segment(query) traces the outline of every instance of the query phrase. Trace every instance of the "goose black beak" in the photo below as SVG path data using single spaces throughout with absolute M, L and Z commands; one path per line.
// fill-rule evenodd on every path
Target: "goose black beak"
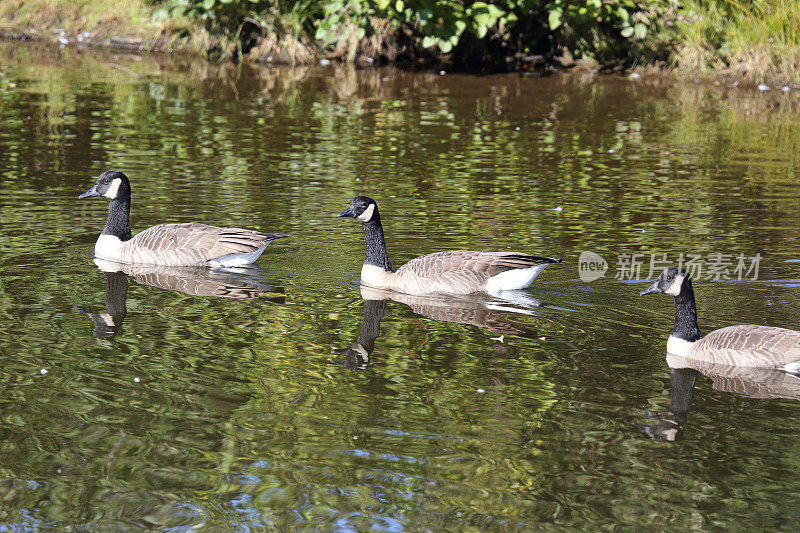
M 640 292 L 640 295 L 645 295 L 655 293 L 659 293 L 664 292 L 659 288 L 659 284 L 660 280 L 657 280 L 651 284 L 648 288 Z
M 83 193 L 78 196 L 78 199 L 84 199 L 86 198 L 100 196 L 100 195 L 96 190 L 96 185 L 90 188 L 90 189 Z
M 339 217 L 353 217 L 352 205 L 351 207 L 350 205 L 347 209 L 337 215 Z

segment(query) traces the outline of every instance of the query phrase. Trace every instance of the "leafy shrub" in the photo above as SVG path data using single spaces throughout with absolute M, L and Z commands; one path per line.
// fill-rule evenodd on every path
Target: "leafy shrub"
M 366 41 L 380 34 L 382 43 L 399 42 L 410 55 L 464 54 L 468 50 L 479 50 L 485 55 L 504 56 L 565 50 L 576 56 L 585 55 L 605 60 L 621 57 L 645 39 L 667 11 L 675 8 L 678 0 L 501 0 L 480 1 L 460 0 L 327 0 L 320 5 L 310 0 L 165 0 L 155 11 L 154 18 L 185 17 L 203 20 L 207 25 L 232 34 L 239 32 L 246 20 L 261 28 L 274 28 L 275 14 L 304 13 L 301 17 L 294 17 L 295 24 L 320 44 L 352 59 L 359 47 L 364 48 Z
M 427 0 L 329 0 L 324 6 L 322 18 L 318 22 L 316 38 L 334 46 L 341 38 L 362 38 L 375 30 L 376 21 L 387 20 L 395 30 L 411 37 L 415 45 L 422 50 L 438 49 L 440 53 L 449 54 L 465 41 L 505 41 L 514 44 L 515 51 L 522 53 L 540 48 L 536 43 L 546 38 L 552 51 L 562 46 L 574 55 L 617 55 L 636 41 L 642 41 L 667 10 L 672 9 L 677 5 L 676 0 L 653 0 L 642 2 L 631 0 L 497 0 L 491 1 Z

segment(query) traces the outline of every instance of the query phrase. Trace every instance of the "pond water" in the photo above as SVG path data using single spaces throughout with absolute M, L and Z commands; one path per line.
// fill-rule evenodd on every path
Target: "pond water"
M 502 75 L 481 77 L 384 69 L 223 67 L 180 59 L 5 43 L 0 46 L 0 519 L 1 529 L 86 528 L 399 530 L 636 528 L 794 530 L 800 504 L 800 380 L 786 376 L 669 369 L 664 353 L 674 311 L 669 297 L 637 295 L 665 264 L 699 255 L 696 291 L 702 331 L 742 322 L 800 328 L 800 96 L 649 77 L 635 80 L 578 73 L 541 78 Z M 394 266 L 422 254 L 447 249 L 516 250 L 563 258 L 514 301 L 414 299 L 362 291 L 357 283 L 365 246 L 359 224 L 334 217 L 359 193 L 378 199 Z M 92 260 L 93 244 L 105 221 L 107 201 L 76 199 L 106 169 L 122 170 L 132 179 L 134 233 L 156 223 L 198 221 L 292 234 L 272 244 L 255 267 L 235 272 L 102 271 Z M 589 282 L 577 259 L 591 251 L 609 263 L 604 277 Z

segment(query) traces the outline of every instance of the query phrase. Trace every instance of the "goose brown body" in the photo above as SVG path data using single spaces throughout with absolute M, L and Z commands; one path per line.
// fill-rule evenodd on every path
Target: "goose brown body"
M 499 274 L 516 269 L 528 269 L 539 265 L 546 266 L 556 260 L 515 252 L 485 252 L 460 250 L 433 253 L 418 257 L 401 266 L 393 275 L 387 276 L 388 288 L 409 294 L 421 294 L 444 293 L 462 295 L 486 290 L 490 279 Z
M 800 361 L 800 332 L 784 328 L 754 325 L 735 325 L 713 331 L 693 344 L 684 356 L 690 359 L 700 360 L 714 364 L 749 367 L 770 367 L 779 368 L 791 363 Z
M 96 254 L 99 258 L 127 263 L 137 263 L 168 266 L 196 266 L 208 264 L 226 256 L 254 253 L 274 240 L 288 236 L 284 234 L 270 234 L 238 228 L 223 228 L 200 223 L 173 223 L 153 226 L 139 233 L 129 240 L 121 243 L 117 253 L 108 253 L 102 248 L 96 249 Z

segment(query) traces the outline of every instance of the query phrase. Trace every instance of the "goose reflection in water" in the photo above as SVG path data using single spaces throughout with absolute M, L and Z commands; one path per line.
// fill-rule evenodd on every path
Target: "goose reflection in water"
M 126 304 L 128 285 L 128 276 L 121 272 L 102 272 L 106 279 L 105 302 L 106 309 L 105 312 L 95 312 L 87 311 L 82 307 L 77 307 L 77 311 L 84 314 L 91 319 L 94 325 L 93 331 L 93 335 L 97 337 L 109 337 L 119 332 L 127 313 Z
M 376 341 L 380 334 L 380 321 L 384 317 L 387 301 L 392 300 L 409 306 L 414 313 L 443 322 L 450 322 L 473 325 L 502 336 L 509 335 L 533 338 L 538 336 L 535 332 L 507 322 L 504 318 L 514 314 L 533 316 L 537 315 L 535 308 L 544 306 L 541 301 L 522 291 L 507 291 L 502 299 L 481 294 L 454 297 L 450 296 L 416 296 L 363 286 L 360 287 L 363 303 L 363 319 L 358 338 L 345 349 L 334 351 L 345 358 L 331 361 L 332 363 L 352 369 L 364 369 L 369 365 Z
M 688 419 L 695 383 L 698 376 L 711 378 L 713 390 L 737 394 L 756 399 L 789 399 L 800 400 L 800 376 L 777 369 L 743 367 L 705 363 L 667 354 L 667 362 L 671 371 L 671 383 L 670 406 L 669 411 L 646 411 L 648 418 L 652 418 L 656 422 L 645 424 L 635 424 L 643 431 L 657 440 L 676 441 L 682 436 L 682 427 Z
M 98 337 L 108 337 L 119 332 L 127 313 L 126 304 L 129 275 L 142 284 L 168 290 L 173 290 L 194 296 L 239 299 L 251 299 L 268 292 L 277 295 L 262 298 L 273 303 L 284 303 L 283 288 L 273 286 L 255 264 L 244 267 L 221 269 L 211 269 L 203 267 L 169 267 L 149 265 L 122 264 L 95 258 L 95 263 L 106 278 L 105 312 L 90 312 L 78 306 L 77 310 L 90 318 L 94 324 L 93 334 Z

